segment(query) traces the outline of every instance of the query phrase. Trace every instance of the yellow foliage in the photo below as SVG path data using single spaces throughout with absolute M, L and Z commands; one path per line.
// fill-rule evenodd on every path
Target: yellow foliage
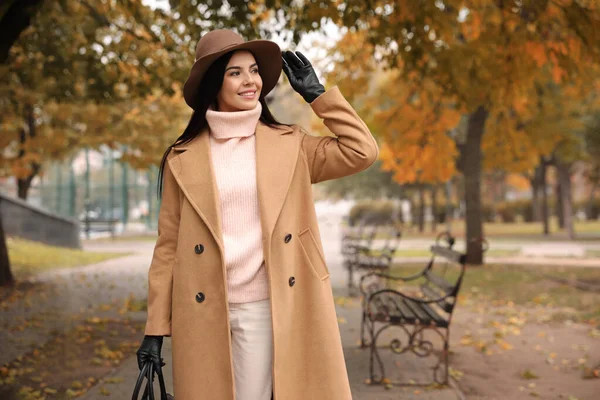
M 459 19 L 453 11 L 442 13 L 432 3 L 406 2 L 399 8 L 395 2 L 380 2 L 394 8 L 388 19 L 372 24 L 365 9 L 364 17 L 371 29 L 357 29 L 344 35 L 335 48 L 336 61 L 328 77 L 330 83 L 340 85 L 382 143 L 380 154 L 383 169 L 394 172 L 394 179 L 399 182 L 441 182 L 456 174 L 455 163 L 458 154 L 455 139 L 449 135 L 464 115 L 483 104 L 488 112 L 482 144 L 484 168 L 518 172 L 529 170 L 539 162 L 540 155 L 548 155 L 560 146 L 561 150 L 574 155 L 578 146 L 568 140 L 581 126 L 581 115 L 600 106 L 599 96 L 590 96 L 593 86 L 600 87 L 599 78 L 600 53 L 589 44 L 600 42 L 599 32 L 591 28 L 600 24 L 600 14 L 597 7 L 590 7 L 584 11 L 587 19 L 574 27 L 571 20 L 573 3 L 564 1 L 539 6 L 525 2 L 519 12 L 490 0 L 458 0 L 445 2 L 457 11 L 463 7 L 469 11 Z M 411 37 L 402 37 L 403 29 L 417 18 L 424 21 L 410 32 Z M 389 32 L 397 32 L 398 52 L 392 50 Z M 369 41 L 379 44 L 374 48 Z
M 524 177 L 524 176 L 520 174 L 510 173 L 506 178 L 506 183 L 511 186 L 517 189 L 522 191 L 527 190 L 531 187 L 529 180 Z

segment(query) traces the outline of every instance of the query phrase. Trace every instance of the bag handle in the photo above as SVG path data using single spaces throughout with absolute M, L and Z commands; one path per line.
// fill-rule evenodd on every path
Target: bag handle
M 132 397 L 132 400 L 138 400 L 138 397 L 139 393 L 144 377 L 147 376 L 147 371 L 149 368 L 149 364 L 145 363 L 142 368 L 138 376 L 134 389 Z M 144 396 L 146 395 L 146 391 L 145 389 Z
M 155 371 L 158 376 L 160 389 L 160 396 L 161 400 L 168 400 L 164 379 L 161 366 L 154 370 L 154 363 L 149 359 L 143 366 L 137 379 L 132 396 L 132 400 L 138 400 L 138 396 L 145 376 L 147 382 L 142 396 L 142 400 L 155 400 L 153 383 Z M 162 366 L 164 364 L 161 359 Z
M 167 391 L 166 393 L 166 388 L 161 366 L 156 370 L 159 379 L 159 383 L 160 389 L 161 400 L 168 400 Z M 161 357 L 161 365 L 165 365 L 163 361 Z
M 154 364 L 153 362 L 149 362 L 150 365 L 148 371 L 147 380 L 148 382 L 146 388 L 149 389 L 148 398 L 148 400 L 155 400 L 154 393 L 153 380 L 154 376 Z

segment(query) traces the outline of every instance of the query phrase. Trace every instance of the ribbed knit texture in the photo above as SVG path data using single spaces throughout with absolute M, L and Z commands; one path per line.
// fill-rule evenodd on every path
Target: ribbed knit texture
M 256 182 L 255 130 L 262 110 L 262 104 L 258 103 L 253 110 L 230 112 L 223 112 L 209 109 L 206 114 L 210 134 L 211 156 L 221 203 L 222 228 L 227 274 L 228 296 L 230 303 L 244 303 L 269 299 L 268 281 L 264 261 L 262 238 L 262 228 L 260 222 L 258 196 Z

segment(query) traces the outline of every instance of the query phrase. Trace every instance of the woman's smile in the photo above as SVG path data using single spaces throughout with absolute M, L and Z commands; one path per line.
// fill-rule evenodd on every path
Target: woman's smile
M 254 99 L 256 94 L 256 89 L 251 89 L 253 90 L 248 90 L 241 93 L 239 95 L 245 99 Z

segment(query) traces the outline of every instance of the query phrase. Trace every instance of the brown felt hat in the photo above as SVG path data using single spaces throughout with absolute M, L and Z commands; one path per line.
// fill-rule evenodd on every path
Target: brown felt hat
M 196 47 L 195 60 L 189 76 L 184 85 L 183 92 L 186 103 L 193 108 L 194 100 L 200 89 L 200 84 L 205 73 L 212 63 L 221 56 L 231 51 L 238 50 L 248 50 L 253 53 L 258 65 L 263 84 L 260 96 L 266 96 L 275 86 L 281 74 L 282 68 L 281 48 L 274 42 L 267 40 L 256 40 L 246 41 L 236 32 L 226 29 L 218 29 L 209 32 L 202 36 Z

